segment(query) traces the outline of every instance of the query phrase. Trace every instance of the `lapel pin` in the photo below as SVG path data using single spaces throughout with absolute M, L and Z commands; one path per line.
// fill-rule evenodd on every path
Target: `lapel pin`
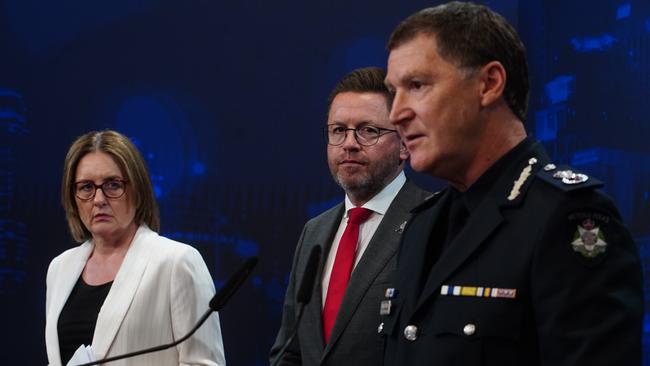
M 390 300 L 382 300 L 380 306 L 380 314 L 381 316 L 385 316 L 390 315 L 391 311 L 392 301 Z
M 405 221 L 396 229 L 395 230 L 396 233 L 402 233 L 404 230 L 407 223 L 407 221 Z

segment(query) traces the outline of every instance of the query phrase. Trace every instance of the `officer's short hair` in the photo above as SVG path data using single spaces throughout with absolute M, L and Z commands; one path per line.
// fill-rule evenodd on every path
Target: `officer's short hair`
M 528 109 L 529 87 L 528 70 L 524 46 L 513 27 L 501 16 L 485 6 L 472 3 L 454 1 L 446 4 L 424 9 L 410 16 L 398 25 L 389 38 L 387 49 L 392 50 L 422 34 L 436 36 L 437 52 L 446 60 L 455 64 L 460 68 L 475 70 L 492 61 L 498 61 L 504 66 L 507 75 L 504 98 L 511 110 L 520 120 L 524 121 Z

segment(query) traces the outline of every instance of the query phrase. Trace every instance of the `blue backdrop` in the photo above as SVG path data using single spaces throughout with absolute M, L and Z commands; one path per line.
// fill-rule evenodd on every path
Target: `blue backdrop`
M 375 0 L 314 2 L 245 0 L 237 2 L 197 0 L 115 0 L 111 2 L 0 0 L 0 284 L 1 364 L 45 364 L 44 319 L 45 275 L 49 260 L 72 245 L 59 200 L 61 169 L 66 149 L 76 136 L 93 129 L 114 128 L 132 137 L 147 159 L 162 212 L 162 234 L 198 247 L 206 260 L 218 288 L 246 256 L 258 255 L 261 261 L 253 276 L 221 314 L 227 360 L 232 365 L 263 365 L 277 329 L 293 250 L 304 222 L 340 200 L 342 195 L 329 176 L 321 130 L 325 120 L 326 97 L 337 79 L 354 68 L 371 65 L 385 66 L 385 42 L 393 27 L 406 15 L 436 2 Z M 606 190 L 615 199 L 638 244 L 646 265 L 650 265 L 650 123 L 650 4 L 645 0 L 584 2 L 495 0 L 485 2 L 516 25 L 528 49 L 532 83 L 531 106 L 526 128 L 544 142 L 557 163 L 569 163 L 608 182 Z M 442 183 L 411 173 L 411 177 L 431 190 Z

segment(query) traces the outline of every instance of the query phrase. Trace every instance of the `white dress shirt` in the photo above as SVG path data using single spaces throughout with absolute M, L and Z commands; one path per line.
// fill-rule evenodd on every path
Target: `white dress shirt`
M 359 239 L 357 245 L 353 270 L 361 258 L 374 234 L 393 200 L 406 182 L 406 178 L 403 170 L 395 179 L 370 200 L 360 207 L 369 209 L 373 211 L 369 219 L 364 223 L 360 225 L 359 234 Z M 331 248 L 327 256 L 322 278 L 322 307 L 324 305 L 327 294 L 330 278 L 339 244 L 341 238 L 347 225 L 348 212 L 352 208 L 356 208 L 347 195 L 345 196 L 345 210 L 338 229 L 332 243 Z

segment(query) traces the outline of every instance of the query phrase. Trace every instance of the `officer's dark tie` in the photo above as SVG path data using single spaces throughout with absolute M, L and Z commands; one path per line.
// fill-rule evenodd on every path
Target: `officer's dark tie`
M 447 248 L 451 242 L 455 239 L 459 232 L 461 231 L 465 224 L 469 215 L 463 199 L 461 193 L 454 192 L 449 212 L 447 233 L 444 247 Z
M 451 243 L 464 226 L 469 214 L 462 197 L 462 193 L 453 190 L 449 198 L 435 223 L 430 236 L 429 241 L 424 260 L 419 286 L 420 290 L 424 287 L 428 279 L 431 270 L 436 264 L 445 251 L 450 247 Z
M 335 320 L 342 302 L 354 263 L 360 225 L 366 221 L 374 211 L 364 208 L 351 208 L 349 212 L 347 225 L 340 240 L 329 281 L 327 293 L 322 315 L 324 342 L 328 343 Z

